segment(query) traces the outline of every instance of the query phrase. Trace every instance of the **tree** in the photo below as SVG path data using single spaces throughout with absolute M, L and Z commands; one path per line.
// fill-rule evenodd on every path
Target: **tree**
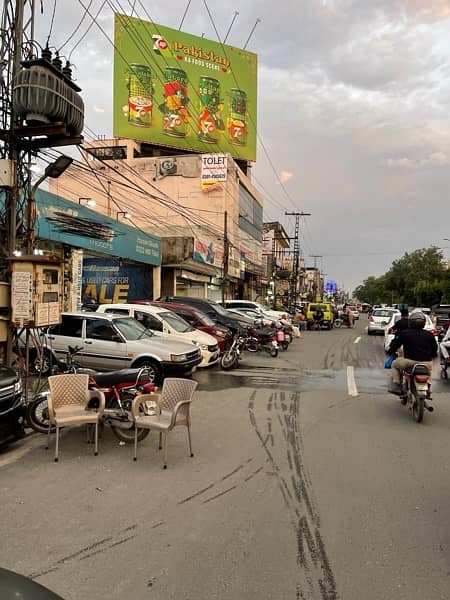
M 354 294 L 360 301 L 372 304 L 377 303 L 402 303 L 414 306 L 431 306 L 439 303 L 450 297 L 450 270 L 444 262 L 442 250 L 434 246 L 428 248 L 422 248 L 409 253 L 405 253 L 401 258 L 393 262 L 389 270 L 383 275 L 379 277 L 369 277 L 355 290 Z

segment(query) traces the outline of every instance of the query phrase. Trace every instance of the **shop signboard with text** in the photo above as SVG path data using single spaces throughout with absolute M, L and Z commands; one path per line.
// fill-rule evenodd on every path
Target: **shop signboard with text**
M 113 118 L 113 136 L 135 139 L 159 145 L 200 152 L 229 153 L 236 159 L 256 161 L 257 83 L 257 55 L 244 50 L 122 14 L 115 14 Z
M 160 238 L 141 231 L 58 196 L 42 190 L 38 190 L 36 197 L 37 218 L 35 232 L 37 237 L 65 244 L 70 246 L 104 254 L 128 259 L 152 265 L 161 265 L 161 257 Z
M 92 302 L 101 304 L 110 303 L 123 303 L 152 298 L 152 280 L 149 267 L 144 265 L 128 263 L 119 260 L 102 258 L 84 258 L 82 274 L 82 303 Z

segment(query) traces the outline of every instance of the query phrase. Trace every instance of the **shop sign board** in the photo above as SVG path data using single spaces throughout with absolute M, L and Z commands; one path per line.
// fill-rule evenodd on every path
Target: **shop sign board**
M 257 54 L 123 14 L 115 14 L 113 118 L 113 136 L 135 139 L 154 144 L 200 152 L 228 152 L 236 159 L 255 161 L 256 157 L 257 85 Z
M 98 213 L 90 209 L 40 189 L 36 195 L 36 202 L 37 218 L 35 232 L 37 237 L 104 254 L 128 259 L 152 265 L 161 265 L 161 255 L 160 238 L 151 234 L 142 232 L 130 226 Z
M 207 192 L 216 188 L 218 184 L 226 182 L 227 178 L 227 154 L 205 154 L 201 156 L 202 165 L 201 176 L 201 190 Z
M 85 257 L 83 261 L 82 278 L 82 296 L 83 302 L 93 301 L 100 304 L 133 302 L 135 300 L 146 300 L 152 298 L 152 279 L 149 267 L 139 264 L 128 263 L 114 259 Z

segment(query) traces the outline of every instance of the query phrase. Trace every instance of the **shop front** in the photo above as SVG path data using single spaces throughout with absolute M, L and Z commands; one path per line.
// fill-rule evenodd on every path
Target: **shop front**
M 143 299 L 152 299 L 158 297 L 160 292 L 160 273 L 161 255 L 160 238 L 141 231 L 53 194 L 39 190 L 36 196 L 36 209 L 37 213 L 36 230 L 37 245 L 51 244 L 53 248 L 59 249 L 65 261 L 65 281 L 64 306 L 65 310 L 81 310 L 81 305 L 124 302 Z

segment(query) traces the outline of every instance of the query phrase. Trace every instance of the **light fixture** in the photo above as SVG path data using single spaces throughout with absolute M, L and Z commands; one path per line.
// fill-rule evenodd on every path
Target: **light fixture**
M 119 220 L 119 216 L 122 215 L 124 219 L 130 219 L 131 217 L 130 213 L 126 211 L 117 211 L 116 214 L 116 220 Z
M 36 255 L 43 255 L 44 253 L 45 252 L 41 249 L 36 248 L 33 250 L 33 254 Z
M 14 256 L 18 257 L 22 256 L 22 252 L 19 250 L 14 250 L 13 253 Z
M 79 204 L 82 204 L 82 202 L 85 202 L 87 206 L 91 206 L 92 207 L 96 206 L 96 201 L 93 199 L 89 197 L 79 197 L 78 200 Z
M 49 164 L 46 168 L 44 174 L 44 178 L 50 177 L 53 178 L 57 178 L 73 163 L 73 158 L 63 155 L 59 157 L 53 162 Z

